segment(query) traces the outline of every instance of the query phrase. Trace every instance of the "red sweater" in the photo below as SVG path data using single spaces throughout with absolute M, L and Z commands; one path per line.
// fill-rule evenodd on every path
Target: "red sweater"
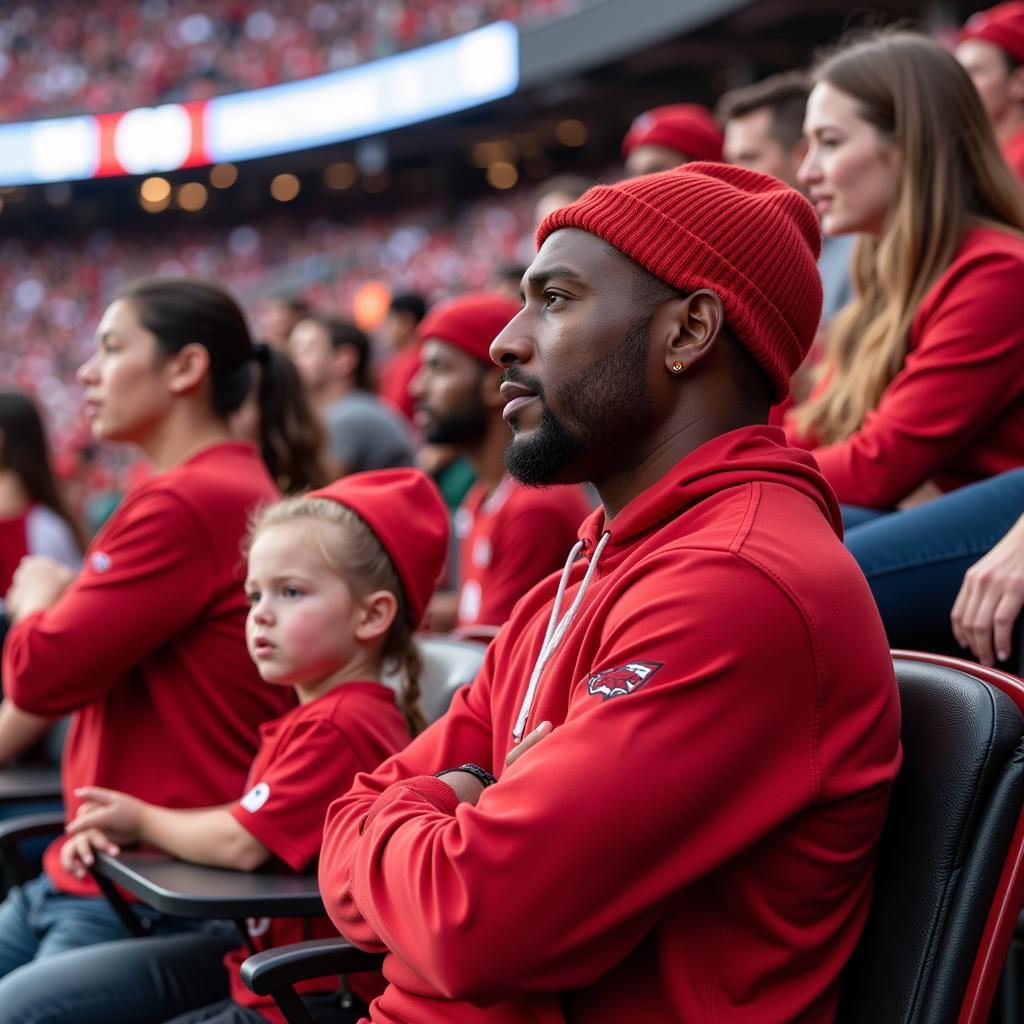
M 261 745 L 249 773 L 246 795 L 232 809 L 233 816 L 273 854 L 296 872 L 308 868 L 320 851 L 326 808 L 337 795 L 346 791 L 359 771 L 370 771 L 409 742 L 408 727 L 390 688 L 373 681 L 351 681 L 261 727 Z M 258 951 L 307 939 L 337 936 L 336 930 L 327 919 L 283 918 L 250 922 L 250 937 Z M 271 998 L 254 995 L 240 980 L 240 966 L 251 953 L 242 947 L 226 955 L 232 999 L 240 1005 L 252 1007 L 273 1024 L 284 1024 L 284 1019 Z M 382 991 L 379 974 L 355 976 L 352 989 L 365 1001 Z M 303 992 L 337 988 L 337 976 L 305 982 L 298 989 Z
M 840 502 L 875 508 L 890 508 L 928 480 L 946 491 L 1024 465 L 1024 317 L 1020 301 L 1024 283 L 1024 240 L 1003 230 L 977 229 L 968 232 L 952 263 L 924 298 L 912 322 L 909 353 L 905 362 L 859 430 L 843 442 L 817 447 L 814 438 L 800 435 L 790 420 L 787 425 L 791 443 L 811 449 Z
M 528 488 L 506 476 L 488 499 L 485 484 L 478 483 L 470 490 L 456 514 L 455 527 L 460 544 L 458 626 L 479 624 L 499 626 L 506 622 L 516 602 L 547 575 L 561 569 L 567 552 L 575 542 L 579 527 L 589 511 L 580 487 Z
M 75 712 L 65 747 L 62 774 L 66 815 L 71 818 L 79 807 L 74 788 L 93 784 L 123 791 L 164 807 L 197 807 L 233 800 L 241 792 L 258 743 L 258 726 L 295 704 L 292 692 L 263 683 L 245 650 L 244 627 L 247 608 L 243 589 L 244 561 L 239 550 L 249 510 L 257 501 L 274 499 L 278 493 L 257 453 L 247 444 L 230 443 L 208 448 L 181 466 L 152 478 L 129 494 L 91 544 L 81 572 L 53 607 L 20 620 L 9 632 L 4 649 L 3 678 L 12 700 L 24 710 L 48 717 Z M 44 865 L 56 885 L 64 891 L 90 895 L 97 891 L 91 880 L 78 880 L 59 865 L 59 839 L 47 849 Z
M 808 457 L 785 447 L 779 429 L 753 426 L 719 437 L 692 453 L 606 525 L 600 509 L 584 524 L 585 557 L 574 565 L 562 609 L 570 607 L 603 529 L 611 535 L 575 620 L 545 669 L 525 728 L 550 720 L 555 731 L 506 771 L 502 769 L 559 581 L 549 578 L 526 596 L 490 649 L 478 680 L 455 698 L 451 712 L 329 808 L 319 873 L 327 909 L 342 932 L 363 949 L 389 950 L 383 969 L 390 987 L 371 1007 L 374 1022 L 432 1024 L 623 1024 L 831 1022 L 841 970 L 857 940 L 868 909 L 876 845 L 899 761 L 899 703 L 884 632 L 865 580 L 839 539 L 840 519 L 833 497 Z M 475 805 L 455 805 L 450 789 L 431 773 L 473 761 L 500 776 Z

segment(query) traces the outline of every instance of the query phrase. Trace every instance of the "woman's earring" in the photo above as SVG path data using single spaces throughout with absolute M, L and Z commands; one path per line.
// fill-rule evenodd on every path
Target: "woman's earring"
M 672 372 L 677 373 L 682 372 L 685 368 L 685 364 L 681 361 L 677 360 L 672 363 L 670 368 Z

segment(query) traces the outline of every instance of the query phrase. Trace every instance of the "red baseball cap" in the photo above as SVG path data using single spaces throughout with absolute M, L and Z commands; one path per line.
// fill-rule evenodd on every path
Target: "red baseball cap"
M 642 145 L 663 146 L 694 160 L 718 162 L 722 160 L 723 132 L 709 109 L 697 104 L 674 104 L 654 108 L 639 115 L 633 122 L 622 143 L 623 157 L 628 157 L 633 150 Z
M 960 42 L 972 39 L 984 40 L 998 46 L 1017 62 L 1024 63 L 1024 2 L 1013 0 L 974 14 L 969 18 L 959 36 Z
M 418 625 L 421 621 L 445 563 L 450 531 L 448 510 L 437 486 L 423 471 L 412 468 L 396 468 L 348 475 L 323 488 L 307 493 L 306 498 L 319 498 L 337 502 L 349 508 L 365 521 L 381 543 L 396 568 L 414 622 Z
M 480 292 L 462 295 L 433 306 L 418 326 L 417 332 L 420 343 L 433 338 L 452 344 L 487 366 L 493 365 L 489 353 L 491 343 L 521 309 L 521 304 L 501 294 Z

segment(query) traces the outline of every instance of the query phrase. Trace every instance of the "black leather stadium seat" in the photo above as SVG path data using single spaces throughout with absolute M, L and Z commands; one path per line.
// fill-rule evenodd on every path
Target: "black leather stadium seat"
M 845 976 L 838 1024 L 981 1024 L 986 1018 L 1020 905 L 1021 808 L 1024 803 L 1024 684 L 1010 676 L 956 659 L 894 651 L 902 708 L 903 767 L 895 785 L 881 850 L 874 899 L 865 932 Z

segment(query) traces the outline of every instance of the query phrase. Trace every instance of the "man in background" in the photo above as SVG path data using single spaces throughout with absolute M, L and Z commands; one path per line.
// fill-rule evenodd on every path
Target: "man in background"
M 289 353 L 299 370 L 311 399 L 322 417 L 328 436 L 328 453 L 334 475 L 339 476 L 362 471 L 413 465 L 414 449 L 409 429 L 399 414 L 381 402 L 368 388 L 370 343 L 365 333 L 353 324 L 339 319 L 310 316 L 298 323 L 292 331 L 288 344 Z

